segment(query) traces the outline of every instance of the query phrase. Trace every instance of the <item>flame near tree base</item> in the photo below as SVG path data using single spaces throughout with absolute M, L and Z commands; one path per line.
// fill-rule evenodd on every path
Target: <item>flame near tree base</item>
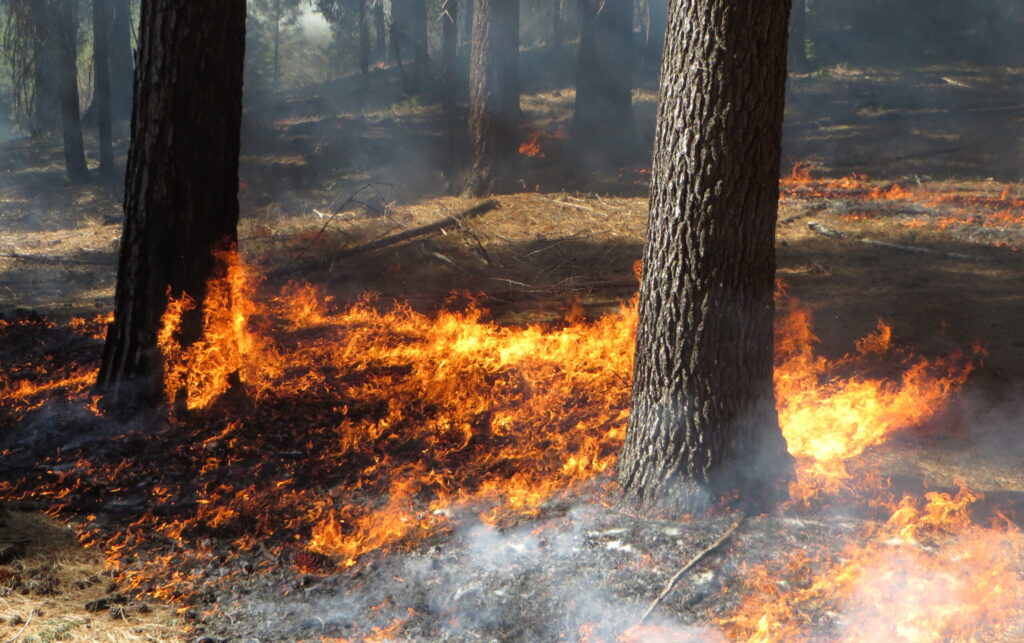
M 135 555 L 157 534 L 190 548 L 207 532 L 230 536 L 238 549 L 250 549 L 285 530 L 310 552 L 306 566 L 328 571 L 331 559 L 349 567 L 370 551 L 410 547 L 448 529 L 469 513 L 490 524 L 505 524 L 538 514 L 549 500 L 607 479 L 625 435 L 636 302 L 591 322 L 574 313 L 561 322 L 518 326 L 500 326 L 472 301 L 428 316 L 401 304 L 386 307 L 371 298 L 341 309 L 312 286 L 291 284 L 269 301 L 256 303 L 257 280 L 230 254 L 226 279 L 210 285 L 204 312 L 205 338 L 186 349 L 176 344 L 175 328 L 189 301 L 171 302 L 160 337 L 168 399 L 185 402 L 176 426 L 196 425 L 199 439 L 174 457 L 195 465 L 197 504 L 193 515 L 168 521 L 150 513 L 112 539 L 96 540 L 124 581 L 162 597 L 189 597 L 191 573 L 166 573 L 168 560 Z M 1020 533 L 1007 519 L 985 528 L 969 520 L 972 492 L 893 500 L 880 477 L 855 465 L 859 453 L 942 412 L 970 373 L 971 358 L 956 355 L 930 362 L 893 347 L 889 328 L 882 324 L 847 356 L 831 361 L 816 354 L 809 311 L 782 295 L 776 337 L 776 385 L 780 422 L 798 466 L 791 511 L 825 506 L 838 497 L 889 509 L 890 519 L 870 526 L 835 559 L 800 552 L 749 571 L 744 603 L 718 624 L 730 640 L 798 640 L 816 632 L 806 606 L 827 606 L 843 624 L 835 638 L 858 639 L 884 631 L 886 640 L 962 639 L 995 634 L 1021 614 Z M 301 465 L 322 484 L 310 489 L 296 473 L 298 465 L 257 465 L 267 470 L 252 483 L 238 482 L 232 468 L 261 455 L 253 449 L 291 449 L 307 458 Z M 2 378 L 3 392 L 30 408 L 37 391 L 18 381 Z M 900 365 L 897 377 L 871 379 L 855 375 L 879 364 Z M 89 373 L 76 373 L 53 385 L 84 395 Z M 74 472 L 117 480 L 125 468 L 104 471 L 82 460 Z M 156 483 L 151 498 L 159 506 L 177 493 Z M 244 389 L 243 401 L 229 394 L 235 377 Z

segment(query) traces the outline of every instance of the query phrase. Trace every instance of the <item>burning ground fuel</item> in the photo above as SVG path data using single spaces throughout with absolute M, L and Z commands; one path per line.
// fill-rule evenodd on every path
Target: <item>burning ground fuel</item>
M 1010 518 L 967 487 L 902 493 L 861 454 L 945 413 L 981 356 L 980 349 L 928 361 L 895 344 L 884 322 L 841 359 L 816 354 L 811 312 L 780 290 L 776 340 L 776 385 L 780 422 L 798 468 L 790 503 L 780 515 L 750 520 L 677 590 L 684 608 L 663 606 L 641 625 L 639 617 L 673 571 L 722 532 L 731 521 L 727 509 L 707 518 L 640 517 L 620 508 L 611 476 L 627 420 L 635 303 L 591 321 L 576 309 L 558 322 L 514 326 L 498 324 L 471 298 L 457 296 L 434 316 L 370 297 L 350 307 L 336 306 L 313 285 L 292 283 L 272 297 L 261 293 L 258 276 L 231 256 L 226 278 L 211 284 L 204 315 L 205 339 L 183 351 L 174 333 L 189 300 L 171 303 L 159 338 L 166 365 L 165 390 L 174 410 L 166 423 L 120 423 L 100 413 L 90 392 L 105 317 L 61 326 L 42 319 L 4 323 L 3 332 L 82 356 L 78 364 L 13 363 L 0 376 L 3 422 L 41 427 L 34 449 L 47 454 L 46 465 L 6 476 L 0 488 L 7 499 L 38 504 L 78 529 L 82 542 L 103 552 L 124 591 L 175 603 L 198 631 L 231 636 L 208 623 L 247 617 L 266 640 L 471 640 L 479 632 L 507 640 L 651 641 L 828 639 L 929 641 L 995 639 L 1019 631 L 1024 585 L 1020 531 Z M 540 597 L 533 624 L 513 624 L 525 607 L 492 605 L 514 594 Z M 95 435 L 55 454 L 47 450 L 46 433 Z M 793 179 L 784 189 L 849 189 L 815 183 Z M 610 556 L 586 569 L 581 550 Z M 9 443 L 4 454 L 17 463 L 18 450 Z

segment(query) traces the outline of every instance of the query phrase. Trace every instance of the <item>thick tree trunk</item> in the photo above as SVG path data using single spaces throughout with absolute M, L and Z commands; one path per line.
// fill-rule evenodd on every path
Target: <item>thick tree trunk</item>
M 134 70 L 134 57 L 131 45 L 131 37 L 132 23 L 129 0 L 110 0 L 111 11 L 109 38 L 109 55 L 111 110 L 113 120 L 121 121 L 130 118 L 132 107 L 132 89 Z
M 783 496 L 792 463 L 779 428 L 773 393 L 773 296 L 775 265 L 774 234 L 777 210 L 789 0 L 770 0 L 737 3 L 730 0 L 676 0 L 670 12 L 653 164 L 650 214 L 642 280 L 630 420 L 617 475 L 627 495 L 646 505 L 663 505 L 685 510 L 696 509 L 735 489 L 750 509 L 761 510 Z
M 368 14 L 367 0 L 358 0 L 359 46 L 359 60 L 361 80 L 364 89 L 369 88 L 369 71 L 371 47 Z
M 621 166 L 638 153 L 638 140 L 634 126 L 632 109 L 633 61 L 632 21 L 633 17 L 633 0 L 580 0 L 581 20 L 581 31 L 575 103 L 571 132 L 577 165 L 584 169 Z
M 508 77 L 513 66 L 509 61 L 513 59 L 518 38 L 515 34 L 517 10 L 513 6 L 519 0 L 474 0 L 474 16 L 470 66 L 469 105 L 469 129 L 472 146 L 469 163 L 463 179 L 463 193 L 473 196 L 483 196 L 507 186 L 515 162 L 519 112 L 518 81 Z
M 115 304 L 115 319 L 109 330 L 97 384 L 107 406 L 120 409 L 158 404 L 161 398 L 162 364 L 155 340 L 168 298 L 189 295 L 196 303 L 196 311 L 185 323 L 181 339 L 186 346 L 200 334 L 200 313 L 208 281 L 215 271 L 214 249 L 232 247 L 236 241 L 239 144 L 246 9 L 244 0 L 218 0 L 214 2 L 181 2 L 177 0 L 147 0 L 143 5 L 135 89 L 132 139 L 128 160 L 125 203 L 125 222 L 121 242 Z
M 375 51 L 374 55 L 377 62 L 384 61 L 386 56 L 386 38 L 385 34 L 386 28 L 384 6 L 383 0 L 376 0 L 373 9 L 373 15 L 375 38 Z
M 792 0 L 792 12 L 790 20 L 789 49 L 789 59 L 791 67 L 796 73 L 805 73 L 810 65 L 806 55 L 806 0 Z
M 77 76 L 77 42 L 76 23 L 73 4 L 65 0 L 56 0 L 53 9 L 57 35 L 62 137 L 67 176 L 73 182 L 79 183 L 87 181 L 89 177 L 84 150 Z
M 98 134 L 100 163 L 99 172 L 102 184 L 108 188 L 115 188 L 115 174 L 112 141 L 111 110 L 111 95 L 108 45 L 111 22 L 109 0 L 93 0 L 93 40 L 94 96 Z

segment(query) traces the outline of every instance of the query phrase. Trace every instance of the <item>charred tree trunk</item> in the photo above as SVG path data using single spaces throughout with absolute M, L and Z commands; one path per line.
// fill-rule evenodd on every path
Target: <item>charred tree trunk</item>
M 364 90 L 369 87 L 369 71 L 371 48 L 367 0 L 359 0 L 358 9 L 359 35 L 359 60 L 361 79 Z
M 734 3 L 730 0 L 679 0 L 672 3 L 666 40 L 652 177 L 650 216 L 641 290 L 630 420 L 626 440 L 619 462 L 618 478 L 627 494 L 642 504 L 693 510 L 735 489 L 748 507 L 759 511 L 784 495 L 792 463 L 778 424 L 773 391 L 774 233 L 777 211 L 789 0 Z
M 518 124 L 518 83 L 508 77 L 518 38 L 514 33 L 517 10 L 511 5 L 518 4 L 518 0 L 474 0 L 474 16 L 470 66 L 469 107 L 469 129 L 472 146 L 469 163 L 463 179 L 463 193 L 473 196 L 483 196 L 507 186 L 515 161 Z
M 76 23 L 73 4 L 64 0 L 58 0 L 52 6 L 57 37 L 60 92 L 62 137 L 67 176 L 72 182 L 79 183 L 87 181 L 89 176 L 84 150 L 77 75 L 77 42 Z
M 109 0 L 93 0 L 93 40 L 94 95 L 98 133 L 100 163 L 99 172 L 102 184 L 109 189 L 114 188 L 115 176 L 112 141 L 111 110 L 111 97 L 108 41 L 109 43 L 110 13 Z
M 373 9 L 373 15 L 375 38 L 375 58 L 377 62 L 384 61 L 386 55 L 385 16 L 383 0 L 376 0 Z
M 575 103 L 571 132 L 577 165 L 584 169 L 599 167 L 613 167 L 625 163 L 638 153 L 632 110 L 633 58 L 632 26 L 633 12 L 633 0 L 580 0 L 581 31 Z
M 208 281 L 215 272 L 214 250 L 233 246 L 237 236 L 239 144 L 246 9 L 244 0 L 218 0 L 214 2 L 181 2 L 177 0 L 148 0 L 143 3 L 134 105 L 132 142 L 129 151 L 125 203 L 125 222 L 121 242 L 115 304 L 115 319 L 109 329 L 97 385 L 107 407 L 121 409 L 160 404 L 162 365 L 156 342 L 161 319 L 169 297 L 190 296 L 196 303 L 196 312 L 185 322 L 181 339 L 186 346 L 200 336 L 200 313 Z
M 131 13 L 129 0 L 110 0 L 111 11 L 109 37 L 109 56 L 111 111 L 113 120 L 121 121 L 130 118 L 132 107 L 132 87 L 134 71 L 134 57 L 131 45 Z
M 458 120 L 456 100 L 457 74 L 458 18 L 458 0 L 443 0 L 441 17 L 443 34 L 442 51 L 442 104 L 445 120 L 444 166 L 450 182 L 455 178 L 457 154 L 456 149 L 458 137 Z
M 789 59 L 791 67 L 796 73 L 807 73 L 809 63 L 806 53 L 806 0 L 793 0 L 790 22 L 789 45 Z

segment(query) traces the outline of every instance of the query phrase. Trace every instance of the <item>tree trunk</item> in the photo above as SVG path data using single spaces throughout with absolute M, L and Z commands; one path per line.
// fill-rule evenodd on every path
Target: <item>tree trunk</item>
M 53 8 L 48 2 L 38 2 L 33 4 L 33 57 L 32 84 L 34 88 L 34 95 L 31 105 L 31 112 L 28 116 L 30 135 L 36 137 L 56 131 L 60 124 L 61 106 L 60 60 L 57 34 L 54 23 Z
M 458 0 L 443 0 L 441 17 L 443 34 L 442 51 L 442 105 L 445 121 L 444 165 L 447 177 L 452 180 L 456 171 L 456 148 L 458 137 L 458 120 L 456 98 L 458 27 Z
M 273 12 L 273 61 L 273 87 L 275 90 L 279 88 L 280 70 L 280 43 L 281 33 L 282 7 L 282 0 L 274 0 Z
M 409 33 L 409 26 L 410 0 L 391 0 L 391 14 L 390 31 L 392 55 L 399 70 L 402 92 L 407 95 L 414 93 L 415 87 L 403 64 L 403 56 L 408 47 Z
M 633 0 L 580 0 L 581 20 L 581 33 L 577 72 L 576 96 L 571 132 L 577 164 L 584 169 L 619 166 L 629 161 L 638 154 L 638 140 L 633 122 L 632 101 L 632 83 L 633 49 L 632 34 Z
M 367 6 L 368 0 L 358 0 L 359 46 L 359 60 L 361 80 L 364 89 L 369 88 L 369 70 L 371 45 L 370 41 L 369 22 L 367 12 L 368 8 Z
M 57 38 L 63 148 L 67 175 L 72 182 L 79 183 L 87 181 L 89 177 L 84 150 L 77 76 L 77 43 L 76 22 L 73 4 L 65 0 L 56 0 L 53 12 Z
M 518 39 L 514 33 L 517 10 L 511 5 L 518 4 L 518 0 L 474 0 L 474 15 L 470 67 L 469 104 L 469 129 L 472 146 L 469 165 L 463 179 L 464 193 L 471 196 L 484 196 L 499 188 L 507 187 L 517 151 L 518 107 L 517 82 L 507 76 L 513 66 L 508 62 L 513 56 Z
M 557 57 L 561 55 L 564 42 L 563 26 L 562 19 L 562 0 L 552 0 L 552 23 L 551 40 L 550 44 L 553 52 Z
M 131 36 L 132 22 L 129 0 L 110 0 L 111 15 L 109 37 L 109 55 L 111 110 L 113 120 L 121 121 L 130 118 L 132 109 L 132 87 L 134 71 L 134 57 L 131 45 Z
M 115 175 L 112 142 L 111 109 L 111 95 L 108 46 L 111 17 L 109 0 L 93 0 L 93 40 L 94 96 L 98 133 L 100 164 L 99 171 L 101 183 L 109 189 L 115 188 Z
M 617 477 L 628 496 L 647 506 L 660 505 L 688 511 L 698 509 L 735 490 L 750 509 L 761 511 L 783 496 L 792 463 L 778 424 L 773 391 L 774 234 L 777 210 L 789 0 L 769 0 L 737 3 L 730 0 L 677 0 L 670 9 L 653 164 L 650 213 L 641 289 L 630 419 Z
M 185 321 L 181 339 L 184 346 L 198 339 L 206 284 L 215 271 L 214 249 L 232 247 L 237 239 L 239 146 L 246 9 L 245 0 L 218 0 L 214 2 L 181 2 L 177 0 L 148 0 L 143 3 L 135 91 L 132 138 L 128 159 L 125 204 L 125 222 L 121 242 L 115 303 L 115 319 L 109 330 L 96 388 L 109 408 L 122 409 L 158 405 L 162 397 L 162 362 L 155 342 L 168 297 L 191 296 L 197 308 Z
M 665 35 L 668 7 L 668 0 L 648 0 L 649 17 L 648 34 L 645 50 L 645 57 L 651 64 L 659 64 L 665 40 Z
M 806 0 L 792 0 L 792 12 L 790 20 L 789 49 L 789 57 L 791 68 L 798 73 L 806 73 L 809 66 L 806 54 Z
M 430 74 L 426 4 L 426 0 L 411 0 L 411 20 L 410 25 L 412 30 L 411 37 L 414 54 L 414 72 L 416 79 L 416 86 L 421 87 L 424 80 L 428 78 Z
M 375 37 L 375 58 L 377 62 L 383 61 L 386 56 L 385 16 L 383 0 L 376 0 L 373 9 L 373 14 Z

